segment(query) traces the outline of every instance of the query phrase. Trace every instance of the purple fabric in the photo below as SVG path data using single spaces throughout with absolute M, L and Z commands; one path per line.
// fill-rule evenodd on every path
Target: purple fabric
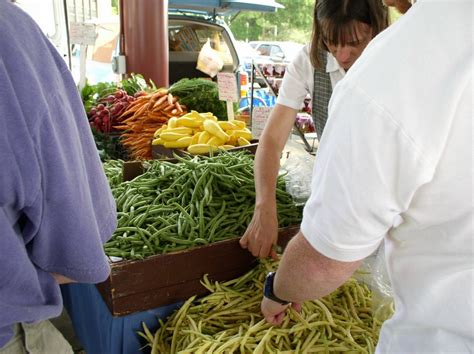
M 78 91 L 64 61 L 31 18 L 9 1 L 0 0 L 0 348 L 6 344 L 12 335 L 12 324 L 20 322 L 33 322 L 57 316 L 62 308 L 60 290 L 50 273 L 59 273 L 80 282 L 101 282 L 109 275 L 109 268 L 102 245 L 111 235 L 116 226 L 116 211 L 115 204 L 103 171 Z

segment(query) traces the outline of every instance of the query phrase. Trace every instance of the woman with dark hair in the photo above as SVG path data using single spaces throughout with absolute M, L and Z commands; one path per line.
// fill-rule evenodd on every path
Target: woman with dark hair
M 311 63 L 314 69 L 313 92 L 312 98 L 313 106 L 313 118 L 319 140 L 322 134 L 327 117 L 327 108 L 332 88 L 344 75 L 354 63 L 371 40 L 388 26 L 389 21 L 387 8 L 383 6 L 380 0 L 359 0 L 355 1 L 347 0 L 337 1 L 317 0 L 314 9 L 313 32 L 309 52 Z M 293 91 L 294 87 L 287 87 Z M 319 89 L 323 92 L 318 94 Z
M 265 257 L 273 254 L 272 245 L 276 243 L 278 223 L 276 205 L 276 181 L 278 173 L 281 153 L 292 129 L 298 112 L 306 96 L 312 97 L 312 114 L 318 138 L 321 138 L 327 118 L 327 109 L 333 88 L 344 76 L 373 38 L 387 27 L 389 23 L 388 10 L 380 0 L 317 0 L 314 9 L 313 30 L 311 43 L 305 46 L 287 68 L 276 104 L 261 136 L 255 160 L 255 173 L 256 203 L 253 218 L 240 242 L 242 247 L 247 248 L 254 256 Z

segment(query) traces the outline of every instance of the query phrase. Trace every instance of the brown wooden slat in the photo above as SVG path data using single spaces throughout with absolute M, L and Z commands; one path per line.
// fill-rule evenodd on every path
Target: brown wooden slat
M 123 169 L 123 180 L 125 181 L 129 181 L 142 174 L 143 174 L 144 170 L 143 165 L 141 161 L 126 161 L 128 162 L 124 162 Z
M 247 264 L 251 263 L 254 259 L 250 253 L 240 247 L 236 239 L 220 242 L 175 253 L 153 256 L 149 257 L 144 260 L 121 262 L 111 266 L 111 277 L 114 291 L 116 291 L 116 297 L 127 296 L 134 293 L 139 293 L 148 290 L 161 288 L 181 283 L 191 279 L 201 278 L 204 274 L 216 271 L 222 269 L 232 269 Z
M 166 148 L 162 145 L 152 145 L 152 155 L 154 159 L 173 158 L 174 154 L 181 156 L 187 155 L 186 151 L 182 149 L 170 148 Z M 258 147 L 258 140 L 252 139 L 250 145 L 242 146 L 238 146 L 233 148 L 226 151 L 237 151 L 244 150 L 249 151 L 253 154 L 255 154 Z
M 205 287 L 200 284 L 200 279 L 193 279 L 185 282 L 167 287 L 159 288 L 152 291 L 147 291 L 143 293 L 132 294 L 128 296 L 112 299 L 113 306 L 108 306 L 114 316 L 122 316 L 137 312 L 159 307 L 183 301 L 194 295 L 202 296 L 210 292 Z M 248 266 L 216 274 L 209 278 L 213 280 L 222 281 L 235 278 L 250 270 L 256 263 L 253 263 Z
M 256 260 L 248 251 L 241 248 L 237 238 L 179 252 L 149 257 L 144 260 L 136 261 L 126 261 L 111 264 L 111 275 L 106 281 L 96 286 L 113 315 L 120 316 L 134 312 L 162 306 L 184 300 L 190 296 L 205 294 L 205 289 L 198 283 L 204 274 L 208 274 L 210 278 L 221 281 L 235 278 L 243 274 L 253 266 Z M 288 242 L 299 230 L 299 226 L 279 229 L 279 245 L 285 247 Z

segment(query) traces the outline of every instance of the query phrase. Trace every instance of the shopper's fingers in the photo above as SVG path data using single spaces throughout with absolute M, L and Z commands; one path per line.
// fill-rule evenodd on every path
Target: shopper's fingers
M 251 244 L 250 244 L 248 248 L 248 249 L 252 254 L 255 257 L 260 257 L 261 247 L 259 245 Z
M 247 249 L 248 247 L 248 234 L 246 233 L 240 238 L 239 242 L 242 248 Z
M 256 241 L 253 239 L 249 237 L 248 237 L 244 240 L 246 243 L 245 247 L 254 257 L 258 257 L 260 249 L 260 245 L 256 244 Z
M 292 303 L 291 305 L 294 310 L 298 312 L 301 312 L 302 308 L 302 304 L 300 303 Z
M 282 305 L 267 298 L 263 297 L 261 304 L 261 310 L 267 322 L 273 325 L 280 325 L 283 321 L 285 314 L 286 308 L 287 310 L 288 305 Z
M 284 311 L 283 313 L 279 313 L 275 315 L 269 315 L 265 316 L 265 320 L 270 324 L 276 326 L 280 325 L 283 321 L 285 315 Z
M 269 323 L 275 326 L 277 326 L 281 325 L 283 321 L 285 316 L 285 312 L 282 312 L 275 315 L 265 317 L 265 320 Z
M 284 319 L 286 312 L 283 312 L 279 313 L 279 314 L 275 316 L 275 319 L 277 323 L 277 325 L 281 325 Z
M 264 258 L 271 256 L 273 257 L 272 253 L 273 251 L 273 245 L 270 240 L 268 243 L 269 240 L 264 240 L 266 241 L 262 242 L 259 254 L 259 257 Z
M 265 318 L 266 322 L 267 322 L 272 325 L 276 325 L 278 324 L 277 321 L 276 316 L 270 315 L 272 316 L 265 316 Z
M 279 258 L 279 257 L 275 249 L 272 248 L 271 251 L 270 255 L 273 260 L 278 260 Z

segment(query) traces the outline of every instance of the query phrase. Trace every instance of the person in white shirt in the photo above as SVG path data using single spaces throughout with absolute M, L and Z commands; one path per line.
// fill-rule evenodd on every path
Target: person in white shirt
M 276 185 L 281 153 L 294 125 L 297 113 L 301 109 L 306 95 L 311 94 L 313 105 L 312 114 L 318 136 L 321 137 L 327 117 L 327 109 L 332 89 L 354 63 L 372 38 L 385 29 L 388 25 L 388 10 L 380 0 L 317 0 L 314 10 L 313 33 L 311 43 L 303 48 L 287 69 L 277 101 L 261 136 L 255 159 L 255 167 L 256 203 L 253 218 L 240 241 L 241 246 L 248 249 L 254 256 L 265 257 L 276 254 L 272 251 L 272 245 L 276 244 L 278 224 L 276 206 Z
M 398 21 L 372 41 L 344 79 L 337 86 L 330 102 L 328 123 L 321 142 L 313 173 L 311 195 L 305 206 L 301 230 L 289 244 L 282 257 L 279 268 L 273 278 L 273 296 L 281 302 L 301 303 L 306 300 L 319 298 L 331 292 L 347 280 L 358 266 L 383 242 L 385 246 L 386 262 L 394 293 L 395 315 L 382 326 L 376 353 L 474 353 L 474 265 L 473 142 L 474 46 L 472 38 L 474 3 L 469 0 L 420 0 Z M 278 324 L 284 317 L 287 306 L 264 297 L 262 304 L 263 313 L 269 323 Z

